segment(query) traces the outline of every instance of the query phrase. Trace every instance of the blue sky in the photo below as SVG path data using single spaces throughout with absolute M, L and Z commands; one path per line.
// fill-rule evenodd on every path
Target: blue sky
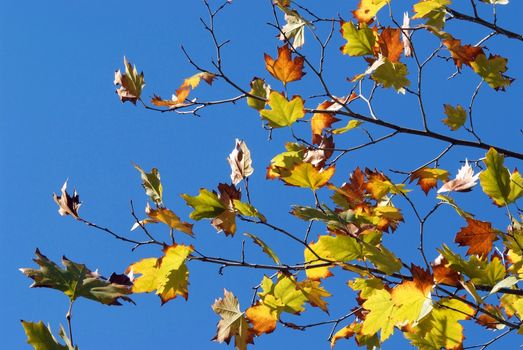
M 312 193 L 265 179 L 265 167 L 291 137 L 289 130 L 276 130 L 270 142 L 257 113 L 242 102 L 203 110 L 201 117 L 151 112 L 118 100 L 112 83 L 115 69 L 122 68 L 124 54 L 145 73 L 144 97 L 171 95 L 186 77 L 196 73 L 179 50 L 182 43 L 197 61 L 208 68 L 215 49 L 198 19 L 207 15 L 201 1 L 108 2 L 104 1 L 76 2 L 58 0 L 50 2 L 3 1 L 0 5 L 0 117 L 3 196 L 0 202 L 3 224 L 0 248 L 0 262 L 4 271 L 0 302 L 2 343 L 6 349 L 28 349 L 19 319 L 49 322 L 55 332 L 65 321 L 67 298 L 55 290 L 29 289 L 30 282 L 17 268 L 31 266 L 35 247 L 57 262 L 62 255 L 103 273 L 123 272 L 128 265 L 145 257 L 160 256 L 157 247 L 143 247 L 132 253 L 129 246 L 67 217 L 60 217 L 52 197 L 67 179 L 80 193 L 82 217 L 132 237 L 129 204 L 131 199 L 140 214 L 147 201 L 133 162 L 147 169 L 158 167 L 163 180 L 166 205 L 186 220 L 190 211 L 178 194 L 195 195 L 200 187 L 214 189 L 219 182 L 228 182 L 230 170 L 226 158 L 233 148 L 235 138 L 244 138 L 251 150 L 255 172 L 249 183 L 254 204 L 272 221 L 294 232 L 304 232 L 305 224 L 288 215 L 291 204 L 314 205 Z M 194 262 L 188 265 L 191 273 L 188 303 L 178 298 L 161 307 L 158 296 L 136 295 L 137 306 L 108 307 L 80 299 L 75 306 L 74 322 L 75 338 L 81 349 L 176 347 L 188 349 L 224 349 L 228 346 L 211 342 L 218 319 L 209 306 L 228 289 L 237 294 L 244 309 L 251 303 L 252 287 L 260 282 L 264 272 L 229 268 L 220 276 L 216 266 Z M 218 37 L 232 40 L 224 49 L 225 72 L 246 88 L 253 76 L 264 76 L 277 90 L 282 88 L 264 69 L 263 52 L 275 57 L 278 42 L 274 29 L 265 24 L 273 19 L 268 1 L 236 0 L 216 19 Z M 485 141 L 521 151 L 521 111 L 523 55 L 520 42 L 497 36 L 486 43 L 490 51 L 509 58 L 509 75 L 518 78 L 504 94 L 483 86 L 476 105 L 477 129 Z M 382 169 L 411 170 L 437 155 L 446 144 L 408 136 L 398 136 L 390 141 L 346 156 L 332 181 L 340 185 L 357 166 Z M 452 63 L 437 59 L 427 71 L 424 90 L 429 120 L 435 131 L 450 133 L 442 123 L 444 103 L 467 105 L 479 78 L 464 67 L 463 73 L 450 81 L 446 80 L 454 71 Z M 268 242 L 284 261 L 300 262 L 304 249 L 273 233 L 255 226 L 241 226 L 236 238 L 225 238 L 204 221 L 195 224 L 196 239 L 179 237 L 210 255 L 239 258 L 244 231 L 256 234 Z M 330 327 L 315 327 L 304 333 L 279 327 L 276 332 L 256 339 L 256 349 L 280 349 L 290 346 L 327 350 Z M 346 94 L 352 86 L 345 80 L 366 68 L 362 60 L 342 56 L 337 48 L 344 43 L 336 28 L 327 58 L 325 76 L 338 96 Z M 329 299 L 330 316 L 310 307 L 301 318 L 289 316 L 284 319 L 298 324 L 335 318 L 352 309 L 354 295 L 346 285 L 351 275 L 335 270 L 336 277 L 325 282 L 328 290 L 336 296 Z M 405 126 L 420 127 L 416 99 L 379 88 L 375 112 Z M 395 234 L 386 237 L 386 244 L 406 262 L 421 263 L 416 251 L 417 225 L 405 202 L 397 201 L 407 218 Z M 451 240 L 464 222 L 448 207 L 435 214 L 427 229 L 427 250 L 431 259 L 437 257 L 434 249 Z M 462 206 L 502 229 L 508 225 L 504 211 L 491 206 L 487 197 L 478 190 L 455 196 Z M 499 24 L 523 33 L 523 3 L 513 0 L 509 6 L 498 8 Z M 308 98 L 322 91 L 310 70 L 301 82 L 289 84 L 289 94 L 302 94 L 311 108 L 322 100 Z M 489 32 L 471 25 L 451 21 L 446 29 L 466 43 L 475 43 Z M 464 158 L 478 159 L 485 153 L 474 149 L 458 148 L 442 160 L 442 166 L 455 174 Z M 203 84 L 191 96 L 207 99 L 227 98 L 237 94 L 221 80 L 210 87 Z M 322 15 L 349 18 L 358 1 L 331 1 L 317 10 Z M 365 134 L 357 130 L 337 139 L 337 147 L 349 147 L 365 142 Z M 426 196 L 412 184 L 413 198 L 424 211 L 436 203 L 434 191 Z M 471 346 L 493 336 L 492 332 L 474 330 L 466 334 Z M 247 261 L 269 262 L 256 246 L 247 243 Z M 422 58 L 438 43 L 427 35 L 418 38 Z M 383 349 L 409 348 L 399 335 L 384 345 Z M 491 348 L 514 348 L 522 342 L 513 336 Z M 314 55 L 318 50 L 308 34 L 304 53 Z M 308 125 L 297 126 L 296 132 L 308 139 Z M 398 13 L 413 2 L 392 2 Z M 338 348 L 354 347 L 352 341 L 339 343 Z M 319 225 L 313 229 L 313 235 L 325 233 Z M 488 17 L 488 5 L 481 5 L 481 12 Z M 509 168 L 522 165 L 508 159 Z M 306 1 L 302 4 L 316 8 L 316 2 Z M 320 192 L 321 199 L 328 202 L 327 192 Z M 158 236 L 167 234 L 155 227 Z M 380 136 L 379 129 L 368 128 Z

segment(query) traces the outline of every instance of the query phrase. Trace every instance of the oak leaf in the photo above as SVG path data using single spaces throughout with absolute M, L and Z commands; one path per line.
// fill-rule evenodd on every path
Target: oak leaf
M 56 203 L 59 207 L 58 213 L 62 216 L 70 215 L 74 218 L 78 220 L 79 218 L 78 213 L 81 203 L 79 199 L 79 195 L 77 194 L 76 190 L 73 191 L 73 195 L 71 197 L 67 192 L 67 179 L 63 185 L 61 189 L 61 195 L 53 194 L 53 198 Z
M 236 139 L 235 148 L 230 154 L 227 159 L 231 167 L 231 179 L 233 184 L 236 185 L 249 176 L 254 172 L 250 152 L 246 144 L 243 140 Z
M 489 254 L 493 247 L 493 243 L 497 238 L 497 233 L 495 229 L 493 229 L 491 223 L 473 219 L 471 218 L 467 218 L 467 226 L 462 228 L 457 234 L 454 241 L 461 246 L 468 246 L 469 248 L 466 254 L 469 255 L 475 254 L 484 258 Z
M 293 81 L 300 80 L 305 73 L 303 72 L 304 58 L 299 56 L 292 59 L 291 51 L 288 45 L 283 46 L 278 48 L 278 56 L 276 60 L 267 54 L 264 55 L 265 59 L 266 68 L 273 77 L 283 82 L 284 85 Z
M 115 73 L 114 85 L 120 85 L 116 92 L 122 102 L 130 101 L 131 103 L 136 104 L 137 100 L 140 99 L 141 93 L 143 88 L 145 84 L 143 72 L 138 73 L 136 66 L 134 66 L 124 57 L 125 72 L 123 75 L 118 69 Z
M 437 193 L 450 192 L 462 192 L 469 191 L 475 186 L 480 175 L 479 173 L 475 175 L 473 170 L 468 163 L 468 160 L 466 160 L 464 165 L 459 169 L 457 174 L 455 178 L 447 182 L 439 189 L 438 189 Z
M 185 262 L 188 256 L 193 250 L 192 246 L 180 245 L 175 244 L 171 246 L 165 247 L 163 251 L 164 255 L 160 258 L 145 258 L 131 265 L 127 268 L 126 273 L 133 275 L 141 275 L 133 279 L 132 293 L 145 293 L 154 292 L 160 297 L 162 305 L 180 295 L 186 299 L 188 298 L 188 279 L 189 273 Z
M 275 128 L 290 126 L 299 119 L 303 118 L 305 115 L 303 99 L 299 96 L 295 96 L 289 101 L 283 95 L 273 90 L 270 94 L 268 103 L 271 110 L 264 109 L 260 111 L 262 118 L 267 120 L 270 127 Z
M 224 342 L 229 343 L 232 337 L 235 337 L 235 350 L 243 350 L 247 349 L 247 344 L 253 344 L 253 338 L 254 334 L 247 321 L 244 312 L 241 311 L 238 300 L 232 293 L 224 289 L 224 297 L 216 300 L 212 306 L 213 311 L 220 316 L 220 320 L 217 326 L 217 335 L 212 339 L 220 343 Z

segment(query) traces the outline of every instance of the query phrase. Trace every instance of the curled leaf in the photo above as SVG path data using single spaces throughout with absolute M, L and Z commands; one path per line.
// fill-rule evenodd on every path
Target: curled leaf
M 473 186 L 475 186 L 480 175 L 479 173 L 475 175 L 473 170 L 468 163 L 467 159 L 465 163 L 459 170 L 458 173 L 454 179 L 445 183 L 440 189 L 438 189 L 437 193 L 450 192 L 454 191 L 459 192 L 470 191 Z
M 78 214 L 78 210 L 81 205 L 81 203 L 79 199 L 79 195 L 77 194 L 76 190 L 73 191 L 73 195 L 71 196 L 66 192 L 67 186 L 67 179 L 63 185 L 61 189 L 61 196 L 57 195 L 58 194 L 53 193 L 53 198 L 56 203 L 59 207 L 58 213 L 62 216 L 70 215 L 74 218 L 78 220 L 79 218 Z
M 251 175 L 254 171 L 251 158 L 250 151 L 247 147 L 246 143 L 242 140 L 236 139 L 235 149 L 232 151 L 227 159 L 231 167 L 231 179 L 233 184 L 236 185 L 246 178 Z
M 118 69 L 115 73 L 114 85 L 121 85 L 116 91 L 121 101 L 124 102 L 129 101 L 135 104 L 140 97 L 143 88 L 145 84 L 143 72 L 138 73 L 136 66 L 134 66 L 124 57 L 125 72 L 123 75 Z

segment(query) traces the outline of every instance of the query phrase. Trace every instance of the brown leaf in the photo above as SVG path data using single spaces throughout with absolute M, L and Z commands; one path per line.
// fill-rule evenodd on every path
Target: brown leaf
M 116 92 L 122 102 L 130 101 L 131 103 L 136 104 L 137 100 L 140 98 L 142 90 L 145 84 L 143 72 L 138 73 L 136 66 L 133 66 L 124 56 L 125 73 L 122 74 L 119 69 L 115 73 L 114 85 L 120 85 Z
M 182 84 L 176 91 L 171 100 L 163 100 L 160 96 L 154 95 L 152 99 L 151 98 L 151 103 L 159 107 L 167 107 L 171 109 L 188 105 L 185 100 L 186 100 L 191 90 L 197 87 L 203 79 L 207 84 L 211 85 L 216 76 L 214 74 L 207 72 L 200 72 L 184 80 Z
M 235 210 L 233 202 L 234 199 L 240 200 L 241 194 L 234 185 L 230 185 L 222 183 L 218 184 L 219 197 L 220 201 L 227 209 L 220 214 L 211 221 L 212 226 L 215 227 L 218 232 L 223 231 L 226 235 L 226 236 L 230 235 L 234 236 L 236 232 L 236 217 Z
M 413 182 L 414 180 L 418 180 L 417 183 L 427 195 L 432 188 L 436 187 L 438 180 L 444 181 L 448 181 L 448 172 L 444 170 L 435 168 L 430 168 L 424 167 L 412 173 L 410 177 L 410 182 Z
M 276 60 L 267 54 L 264 54 L 266 66 L 266 68 L 272 76 L 281 81 L 286 85 L 289 82 L 300 80 L 305 73 L 303 72 L 304 58 L 302 57 L 296 57 L 293 61 L 291 55 L 291 51 L 287 45 L 283 46 L 278 48 L 278 56 Z
M 235 149 L 232 151 L 227 159 L 231 167 L 231 179 L 233 184 L 236 185 L 249 176 L 254 172 L 250 152 L 246 144 L 243 140 L 236 139 Z
M 506 325 L 502 324 L 493 317 L 484 313 L 483 313 L 476 318 L 476 323 L 488 329 L 492 329 L 496 330 L 503 329 Z M 494 305 L 488 304 L 484 306 L 485 310 L 492 314 L 497 316 L 500 319 L 504 319 L 502 312 L 500 307 Z
M 81 204 L 79 197 L 75 189 L 72 197 L 66 192 L 67 186 L 67 179 L 61 189 L 61 196 L 56 195 L 58 194 L 53 193 L 54 200 L 59 207 L 58 213 L 62 216 L 70 215 L 77 220 L 79 219 L 78 210 Z
M 470 191 L 472 187 L 476 186 L 480 173 L 474 175 L 474 170 L 469 165 L 466 159 L 465 165 L 460 168 L 456 177 L 452 180 L 445 183 L 437 192 L 438 193 L 455 191 L 456 192 L 463 192 Z
M 479 47 L 468 45 L 461 46 L 461 40 L 455 39 L 451 37 L 442 41 L 443 44 L 447 47 L 450 52 L 455 64 L 459 70 L 461 69 L 463 64 L 471 66 L 471 62 L 474 62 L 476 58 L 479 54 L 484 54 L 483 48 Z
M 278 319 L 277 313 L 273 310 L 267 306 L 258 302 L 256 305 L 252 306 L 245 311 L 246 318 L 252 323 L 254 333 L 259 336 L 264 333 L 270 333 L 274 331 L 276 327 Z
M 492 228 L 491 223 L 473 219 L 471 218 L 466 218 L 467 222 L 467 226 L 462 228 L 457 234 L 454 241 L 461 246 L 468 246 L 469 248 L 466 254 L 469 255 L 476 254 L 481 257 L 486 257 L 492 249 L 493 243 L 497 238 L 496 230 Z
M 459 273 L 447 267 L 448 261 L 441 255 L 436 258 L 434 262 L 431 264 L 434 276 L 434 281 L 438 284 L 444 284 L 454 286 L 458 286 L 460 278 L 459 277 Z
M 401 41 L 401 30 L 396 28 L 397 29 L 389 28 L 385 28 L 379 36 L 378 43 L 381 52 L 383 56 L 388 58 L 392 63 L 398 62 L 404 49 L 404 47 Z
M 330 128 L 332 124 L 340 120 L 341 119 L 335 118 L 333 113 L 315 113 L 311 119 L 312 139 L 313 144 L 320 144 L 321 140 L 322 133 L 325 128 Z M 330 107 L 336 102 L 333 101 L 325 101 L 318 105 L 317 110 L 326 110 Z
M 333 153 L 334 143 L 332 135 L 328 137 L 321 135 L 321 141 L 317 149 L 310 149 L 305 153 L 303 161 L 310 163 L 314 166 L 320 168 L 324 166 L 327 159 L 331 157 Z

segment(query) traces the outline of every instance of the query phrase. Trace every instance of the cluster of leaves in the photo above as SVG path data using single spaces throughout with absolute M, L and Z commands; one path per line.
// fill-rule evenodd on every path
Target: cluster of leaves
M 304 221 L 322 223 L 326 230 L 313 241 L 299 238 L 271 223 L 251 202 L 247 180 L 254 172 L 251 153 L 244 141 L 237 139 L 228 161 L 231 168 L 231 183 L 218 183 L 216 190 L 201 188 L 197 195 L 181 194 L 190 209 L 190 220 L 209 219 L 213 228 L 231 238 L 235 236 L 239 220 L 261 225 L 291 237 L 303 248 L 303 263 L 291 266 L 282 263 L 271 247 L 255 235 L 247 234 L 275 264 L 265 266 L 277 271 L 273 276 L 263 276 L 252 305 L 242 311 L 238 300 L 231 291 L 224 290 L 224 296 L 213 303 L 212 308 L 220 318 L 214 340 L 229 343 L 234 336 L 235 349 L 243 350 L 258 337 L 273 332 L 279 322 L 298 329 L 305 328 L 282 320 L 282 314 L 303 314 L 306 303 L 328 313 L 327 297 L 332 295 L 322 284 L 337 269 L 348 272 L 348 287 L 356 292 L 355 306 L 349 314 L 334 321 L 335 327 L 351 316 L 355 318 L 331 335 L 331 347 L 344 338 L 354 338 L 357 345 L 372 349 L 378 348 L 397 330 L 419 349 L 461 349 L 463 345 L 463 321 L 471 319 L 489 329 L 515 329 L 523 333 L 523 292 L 517 286 L 523 275 L 523 225 L 520 218 L 511 215 L 507 230 L 496 229 L 490 222 L 479 220 L 459 207 L 450 194 L 469 191 L 479 183 L 483 191 L 497 207 L 509 207 L 523 196 L 523 179 L 517 170 L 511 171 L 504 166 L 504 156 L 494 148 L 489 149 L 483 161 L 485 169 L 476 175 L 467 160 L 454 179 L 435 160 L 409 173 L 410 182 L 416 182 L 427 196 L 441 184 L 434 197 L 439 201 L 433 210 L 444 204 L 451 205 L 466 223 L 455 236 L 455 243 L 468 249 L 463 257 L 444 243 L 438 251 L 440 256 L 430 264 L 422 253 L 427 266 L 422 267 L 404 262 L 385 246 L 382 236 L 395 233 L 405 219 L 402 211 L 392 202 L 397 198 L 408 198 L 410 190 L 404 182 L 396 183 L 378 169 L 354 169 L 345 183 L 337 185 L 332 181 L 339 155 L 335 157 L 335 138 L 372 120 L 351 112 L 351 103 L 363 97 L 353 92 L 341 97 L 330 95 L 315 108 L 307 108 L 303 96 L 288 96 L 289 83 L 302 80 L 307 66 L 322 79 L 299 50 L 305 43 L 305 29 L 315 30 L 313 21 L 305 19 L 289 1 L 278 0 L 272 6 L 282 11 L 286 24 L 279 29 L 279 38 L 284 42 L 274 57 L 265 53 L 264 60 L 267 73 L 283 87 L 283 92 L 273 89 L 264 78 L 255 77 L 246 89 L 240 88 L 248 106 L 257 112 L 268 130 L 289 128 L 294 137 L 293 125 L 300 121 L 309 122 L 311 129 L 311 142 L 296 137 L 285 145 L 285 151 L 274 156 L 267 167 L 266 178 L 312 191 L 315 206 L 293 205 L 290 214 Z M 194 246 L 181 243 L 174 233 L 179 232 L 194 237 L 193 226 L 164 205 L 162 183 L 157 168 L 147 172 L 137 165 L 148 200 L 145 210 L 146 218 L 135 222 L 131 230 L 140 229 L 151 240 L 142 242 L 125 239 L 105 229 L 115 237 L 138 245 L 155 244 L 162 246 L 162 256 L 146 258 L 129 265 L 124 275 L 113 274 L 108 280 L 80 265 L 63 258 L 64 271 L 36 250 L 38 269 L 22 269 L 23 273 L 35 281 L 32 287 L 45 287 L 60 290 L 70 298 L 71 305 L 79 296 L 109 305 L 119 305 L 118 300 L 130 301 L 129 294 L 155 292 L 163 304 L 179 296 L 187 299 L 189 292 L 189 261 L 200 261 L 248 267 L 265 267 L 223 258 L 211 258 L 199 253 Z M 377 24 L 377 14 L 390 4 L 390 0 L 361 0 L 350 21 L 341 21 L 342 55 L 365 58 L 369 68 L 349 80 L 356 85 L 367 79 L 378 86 L 405 94 L 410 85 L 408 66 L 403 60 L 417 56 L 411 38 L 415 30 L 423 30 L 438 38 L 449 53 L 458 71 L 467 66 L 494 90 L 505 90 L 514 80 L 506 75 L 507 59 L 496 55 L 486 56 L 484 46 L 463 44 L 444 30 L 451 0 L 421 0 L 413 6 L 413 17 L 405 16 L 403 24 L 394 27 Z M 202 80 L 211 85 L 214 79 L 225 77 L 219 66 L 217 72 L 201 71 L 186 79 L 169 101 L 154 95 L 148 106 L 141 98 L 145 75 L 124 58 L 125 73 L 115 72 L 116 91 L 122 102 L 141 102 L 146 108 L 167 111 L 211 104 L 188 98 Z M 30 345 L 47 344 L 49 348 L 77 349 L 63 330 L 59 333 L 66 345 L 61 345 L 44 324 L 23 321 Z M 91 226 L 98 227 L 79 216 L 80 201 L 76 191 L 70 197 L 64 183 L 60 196 L 54 196 L 61 215 L 68 215 Z M 467 113 L 463 107 L 444 104 L 444 122 L 453 132 L 466 125 Z M 170 242 L 153 239 L 146 226 L 157 223 L 166 225 Z M 321 203 L 318 196 L 319 189 L 329 194 L 332 204 Z M 351 116 L 345 126 L 334 128 L 342 116 Z M 494 241 L 502 242 L 502 250 L 494 249 Z M 505 4 L 509 1 L 489 0 L 490 4 Z M 423 22 L 412 28 L 411 19 Z M 448 287 L 460 289 L 456 294 Z

